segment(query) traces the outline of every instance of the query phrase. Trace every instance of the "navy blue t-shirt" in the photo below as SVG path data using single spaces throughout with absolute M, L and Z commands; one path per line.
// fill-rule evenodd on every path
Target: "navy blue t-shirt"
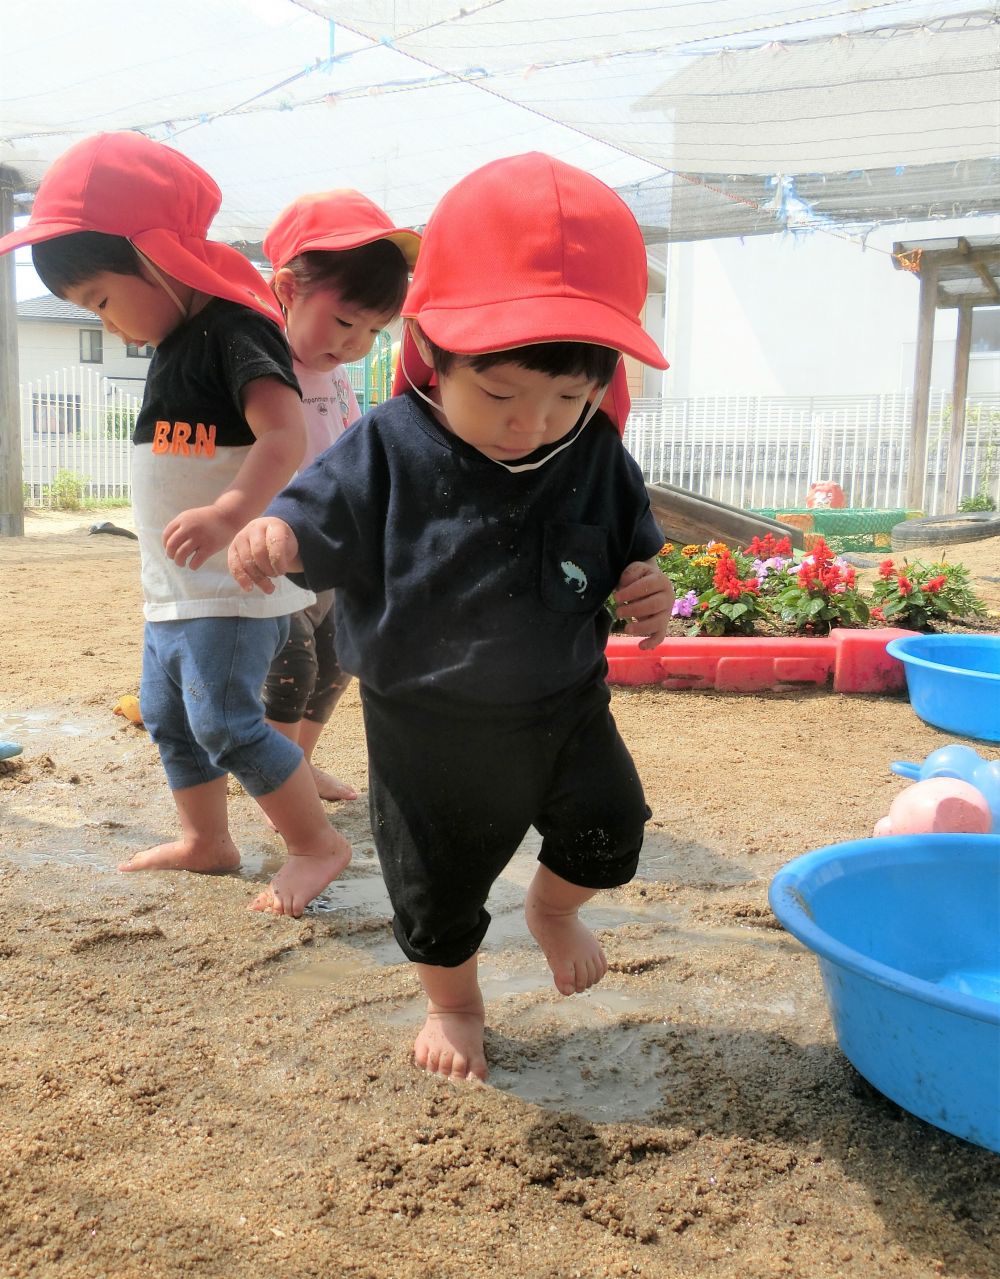
M 267 512 L 289 523 L 298 540 L 304 572 L 291 577 L 315 591 L 337 589 L 337 654 L 342 666 L 379 694 L 422 700 L 430 694 L 481 704 L 528 703 L 602 675 L 610 620 L 603 604 L 628 563 L 654 557 L 664 540 L 651 515 L 642 475 L 608 418 L 599 411 L 574 442 L 538 469 L 512 473 L 440 426 L 409 394 L 372 409 L 273 500 Z

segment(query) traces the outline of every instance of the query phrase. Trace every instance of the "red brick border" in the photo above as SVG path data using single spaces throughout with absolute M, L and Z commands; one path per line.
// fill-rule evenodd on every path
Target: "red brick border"
M 607 645 L 610 684 L 639 686 L 653 684 L 672 689 L 712 689 L 729 692 L 749 692 L 800 686 L 825 686 L 842 693 L 896 693 L 906 689 L 904 665 L 885 652 L 889 640 L 914 632 L 895 628 L 860 630 L 837 628 L 824 638 L 768 637 L 686 637 L 666 639 L 654 650 L 641 651 L 638 639 L 613 634 Z

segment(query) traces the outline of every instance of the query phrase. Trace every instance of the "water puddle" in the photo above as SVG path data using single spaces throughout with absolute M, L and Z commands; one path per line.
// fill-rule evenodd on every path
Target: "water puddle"
M 309 904 L 306 914 L 323 916 L 346 911 L 353 911 L 383 917 L 391 917 L 392 909 L 384 883 L 379 874 L 362 874 L 336 880 Z
M 281 974 L 275 981 L 275 985 L 300 990 L 330 990 L 355 977 L 361 972 L 370 970 L 377 965 L 361 957 L 341 960 L 324 960 L 313 963 L 304 968 Z
M 3 855 L 15 865 L 26 866 L 51 865 L 61 869 L 74 868 L 85 868 L 104 874 L 115 871 L 117 863 L 111 865 L 96 854 L 82 849 L 69 849 L 56 851 L 31 850 L 20 852 L 14 855 L 8 850 L 3 850 Z
M 661 832 L 653 831 L 645 839 L 635 880 L 701 885 L 706 884 L 722 887 L 749 882 L 757 877 L 755 873 L 711 849 L 691 841 L 677 840 Z
M 96 739 L 99 735 L 93 727 L 78 722 L 58 721 L 53 713 L 42 711 L 0 713 L 0 737 L 9 740 L 22 741 L 23 738 L 47 732 L 55 732 L 65 736 L 77 737 L 92 736 Z
M 570 1110 L 592 1123 L 640 1121 L 652 1114 L 659 1106 L 667 1067 L 665 1048 L 657 1041 L 663 1034 L 661 1026 L 622 1026 L 593 1018 L 590 1026 L 551 1040 L 540 1049 L 522 1057 L 516 1069 L 499 1063 L 491 1069 L 490 1082 L 497 1088 L 544 1108 L 561 1111 Z M 577 1011 L 572 1020 L 580 1021 L 582 1015 Z M 574 1006 L 578 996 L 564 1006 Z

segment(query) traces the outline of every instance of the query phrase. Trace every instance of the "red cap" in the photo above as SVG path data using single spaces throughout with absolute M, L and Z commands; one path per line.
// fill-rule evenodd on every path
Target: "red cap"
M 639 323 L 648 288 L 648 268 L 642 233 L 629 208 L 614 191 L 592 175 L 538 152 L 496 160 L 471 173 L 447 192 L 433 212 L 423 234 L 420 255 L 402 315 L 416 320 L 432 343 L 458 354 L 479 354 L 546 342 L 568 341 L 597 344 L 627 353 L 652 367 L 667 368 L 667 360 Z M 395 393 L 407 389 L 406 373 L 419 385 L 425 385 L 430 375 L 408 333 L 404 335 Z M 629 404 L 623 367 L 621 363 L 601 406 L 623 430 Z
M 246 258 L 230 246 L 205 239 L 210 225 L 221 204 L 221 192 L 212 178 L 188 157 L 168 146 L 131 131 L 96 134 L 74 145 L 52 164 L 39 185 L 28 225 L 0 238 L 0 253 L 71 233 L 91 231 L 124 237 L 164 272 L 196 290 L 250 307 L 281 324 L 280 308 L 266 282 Z
M 306 251 L 345 251 L 385 238 L 396 244 L 410 269 L 415 265 L 421 238 L 413 229 L 395 227 L 388 215 L 377 205 L 361 193 L 352 189 L 338 189 L 333 191 L 302 195 L 283 210 L 269 230 L 262 246 L 275 272 Z

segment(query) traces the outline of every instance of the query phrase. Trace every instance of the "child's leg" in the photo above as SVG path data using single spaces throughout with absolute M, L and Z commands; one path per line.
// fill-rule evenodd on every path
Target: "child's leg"
M 474 707 L 466 717 L 430 712 L 426 706 L 395 703 L 361 687 L 368 747 L 371 827 L 394 913 L 393 930 L 403 953 L 414 963 L 428 999 L 428 1015 L 414 1045 L 415 1061 L 425 1070 L 454 1078 L 486 1078 L 483 1036 L 484 1009 L 476 975 L 476 957 L 490 918 L 485 906 L 491 887 L 523 838 L 538 799 L 532 739 L 513 735 Z
M 337 660 L 335 644 L 335 612 L 332 591 L 319 597 L 310 615 L 318 617 L 313 638 L 316 664 L 314 682 L 299 725 L 298 741 L 310 765 L 320 798 L 329 801 L 355 800 L 358 794 L 352 786 L 315 765 L 312 758 L 314 749 L 340 698 L 350 682 L 352 676 L 342 671 Z M 319 610 L 325 606 L 325 612 L 318 618 Z
M 205 873 L 220 873 L 236 869 L 240 863 L 240 855 L 230 836 L 227 809 L 227 778 L 223 775 L 213 781 L 172 791 L 180 822 L 182 834 L 179 840 L 159 845 L 136 854 L 117 867 L 121 872 L 155 869 L 180 869 Z
M 649 811 L 635 767 L 610 715 L 608 690 L 602 683 L 584 691 L 553 726 L 553 735 L 563 741 L 550 778 L 546 799 L 533 824 L 544 837 L 537 870 L 525 898 L 526 923 L 547 958 L 557 990 L 566 995 L 585 990 L 603 978 L 608 966 L 599 941 L 578 917 L 579 908 L 599 891 L 628 883 L 635 873 Z
M 351 857 L 348 842 L 330 826 L 300 749 L 265 724 L 260 692 L 268 667 L 287 635 L 285 618 L 213 617 L 147 625 L 147 652 L 144 657 L 141 705 L 175 793 L 184 796 L 190 788 L 194 797 L 182 815 L 191 822 L 211 821 L 209 835 L 225 820 L 225 774 L 232 772 L 252 797 L 256 798 L 288 845 L 289 859 L 270 888 L 253 902 L 254 908 L 299 915 L 309 900 L 342 871 Z
M 340 671 L 334 654 L 333 591 L 320 594 L 313 606 L 289 617 L 289 638 L 272 663 L 264 683 L 263 696 L 268 724 L 287 739 L 300 745 L 309 764 L 320 798 L 332 801 L 357 799 L 357 792 L 346 783 L 312 764 L 312 753 L 337 701 L 351 679 Z
M 345 869 L 351 859 L 351 846 L 345 838 L 330 825 L 315 787 L 307 761 L 303 758 L 289 778 L 275 790 L 254 796 L 266 816 L 285 841 L 288 854 L 286 862 L 267 888 L 251 904 L 251 909 L 299 917 L 311 900 Z
M 229 871 L 239 866 L 239 853 L 229 834 L 225 772 L 214 764 L 193 733 L 184 703 L 185 680 L 183 666 L 192 639 L 186 622 L 147 622 L 145 627 L 140 700 L 144 723 L 152 740 L 156 743 L 180 819 L 181 838 L 138 852 L 119 866 L 119 870 L 180 869 L 210 873 Z
M 416 964 L 417 972 L 428 1001 L 427 1019 L 415 1042 L 414 1055 L 416 1064 L 426 1071 L 459 1080 L 471 1078 L 486 1079 L 487 1071 L 483 1042 L 485 1012 L 477 975 L 478 953 L 455 968 Z
M 327 721 L 321 722 L 303 718 L 298 725 L 298 741 L 309 764 L 318 793 L 322 799 L 332 802 L 357 800 L 358 795 L 356 789 L 336 776 L 320 768 L 313 763 L 312 756 Z
M 545 955 L 557 989 L 565 995 L 582 992 L 600 981 L 607 972 L 607 961 L 599 941 L 578 917 L 579 907 L 594 896 L 598 889 L 580 887 L 561 878 L 543 865 L 539 865 L 527 892 L 525 902 L 525 918 L 529 929 Z

